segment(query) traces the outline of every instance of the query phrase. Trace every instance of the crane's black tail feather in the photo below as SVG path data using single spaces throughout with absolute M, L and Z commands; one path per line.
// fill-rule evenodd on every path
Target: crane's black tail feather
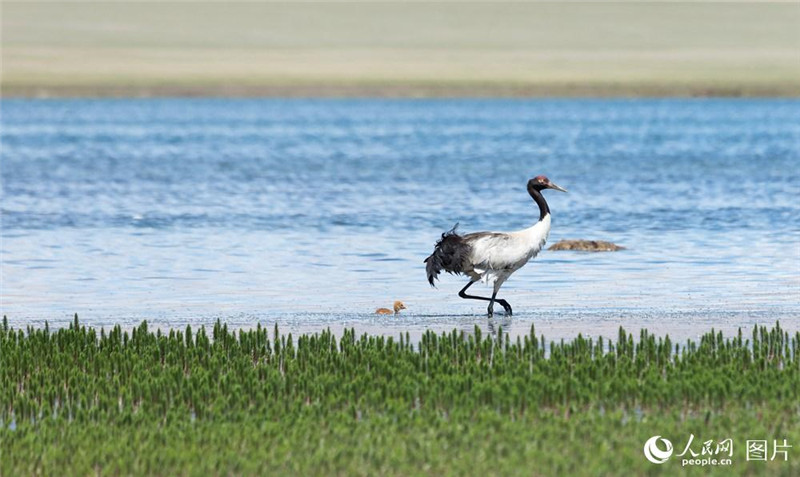
M 425 259 L 427 276 L 429 282 L 431 286 L 435 286 L 434 281 L 442 270 L 452 274 L 458 274 L 462 273 L 462 268 L 470 252 L 470 247 L 456 231 L 458 222 L 453 228 L 442 234 L 441 238 L 436 242 L 433 253 Z

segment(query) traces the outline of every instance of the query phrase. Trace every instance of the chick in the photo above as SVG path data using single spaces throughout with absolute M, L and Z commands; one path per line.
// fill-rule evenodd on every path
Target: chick
M 374 312 L 377 314 L 398 314 L 400 310 L 406 309 L 406 306 L 400 301 L 395 301 L 393 305 L 393 311 L 387 308 L 379 308 Z

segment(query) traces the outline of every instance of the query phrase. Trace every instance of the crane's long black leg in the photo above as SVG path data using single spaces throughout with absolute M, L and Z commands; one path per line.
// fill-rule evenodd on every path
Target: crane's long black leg
M 488 308 L 488 316 L 493 316 L 493 307 L 495 300 L 497 292 L 498 291 L 494 291 L 490 300 L 489 299 L 490 302 Z
M 467 295 L 465 292 L 471 285 L 477 282 L 477 280 L 472 280 L 458 293 L 459 297 L 466 299 L 473 299 L 493 302 L 494 300 L 501 305 L 504 309 L 507 315 L 512 315 L 512 311 L 511 307 L 506 300 L 502 299 L 495 299 L 497 293 L 496 290 L 491 298 L 483 297 L 471 295 Z M 491 311 L 489 314 L 492 315 Z
M 468 295 L 465 293 L 468 288 L 473 284 L 477 282 L 477 280 L 472 280 L 458 293 L 459 297 L 466 299 L 475 299 L 479 300 L 490 301 L 490 298 L 483 297 L 471 295 Z
M 507 316 L 511 316 L 512 312 L 511 308 L 509 304 L 506 300 L 502 299 L 498 299 L 497 302 L 502 305 Z M 492 297 L 493 301 L 495 297 L 499 290 L 502 285 L 502 282 L 496 282 L 494 288 L 494 292 Z

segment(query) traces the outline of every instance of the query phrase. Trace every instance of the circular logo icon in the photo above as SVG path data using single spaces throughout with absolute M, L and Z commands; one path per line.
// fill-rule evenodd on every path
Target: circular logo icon
M 646 441 L 643 449 L 645 457 L 651 462 L 657 464 L 664 464 L 673 453 L 673 447 L 670 441 L 658 435 L 656 435 Z M 665 450 L 658 449 L 658 439 L 664 443 Z

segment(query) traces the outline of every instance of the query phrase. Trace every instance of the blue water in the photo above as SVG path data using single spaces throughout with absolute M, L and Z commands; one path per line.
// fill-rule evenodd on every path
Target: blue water
M 780 320 L 784 326 L 800 329 L 800 100 L 446 100 L 440 101 L 326 100 L 6 100 L 2 101 L 2 312 L 15 325 L 64 325 L 76 311 L 86 323 L 102 326 L 135 324 L 143 318 L 167 327 L 209 323 L 220 318 L 236 326 L 277 323 L 288 330 L 353 327 L 384 333 L 499 325 L 526 333 L 532 322 L 556 336 L 614 333 L 617 326 L 645 326 L 688 337 L 713 327 L 729 329 Z M 554 219 L 549 244 L 564 238 L 607 239 L 627 247 L 627 251 L 598 254 L 547 251 L 514 275 L 500 293 L 514 306 L 514 318 L 487 322 L 484 303 L 458 299 L 464 278 L 444 276 L 437 290 L 426 285 L 423 261 L 440 233 L 458 221 L 463 231 L 520 229 L 535 221 L 539 213 L 524 189 L 527 178 L 544 173 L 571 193 L 546 191 Z M 402 299 L 409 309 L 398 317 L 374 317 L 372 310 Z

